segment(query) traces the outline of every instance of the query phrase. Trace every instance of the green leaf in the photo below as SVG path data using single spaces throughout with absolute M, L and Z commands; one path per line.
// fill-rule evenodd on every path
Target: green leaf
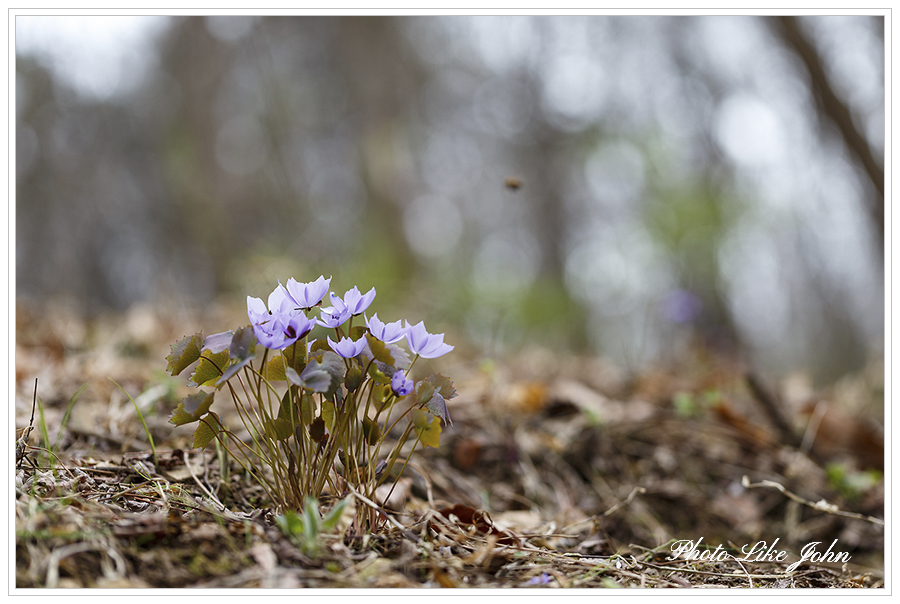
M 407 370 L 410 366 L 410 359 L 408 353 L 402 348 L 395 344 L 385 344 L 385 348 L 390 354 L 394 360 L 393 365 L 397 368 Z
M 310 348 L 310 354 L 320 351 L 330 351 L 331 349 L 327 342 L 327 339 L 322 338 L 313 342 Z
M 434 385 L 436 389 L 445 400 L 448 400 L 458 395 L 456 389 L 454 388 L 450 379 L 440 374 L 433 374 L 426 379 L 426 381 Z
M 295 343 L 280 352 L 282 353 L 275 356 L 267 362 L 263 374 L 266 379 L 270 381 L 284 381 L 288 379 L 286 375 L 286 369 L 293 369 L 298 372 L 303 370 L 306 364 L 306 357 L 305 344 L 299 343 Z
M 393 366 L 395 361 L 391 353 L 388 349 L 385 344 L 367 332 L 366 338 L 373 356 L 375 360 Z
M 306 499 L 303 511 L 304 531 L 305 534 L 310 535 L 314 538 L 319 534 L 319 524 L 320 518 L 318 510 L 318 502 L 315 498 L 309 497 Z
M 362 370 L 358 364 L 354 364 L 348 371 L 344 379 L 344 384 L 348 391 L 349 392 L 355 392 L 363 382 L 364 375 Z
M 214 399 L 214 392 L 211 393 L 199 392 L 188 396 L 183 399 L 169 418 L 169 422 L 177 426 L 193 422 L 199 420 L 203 415 L 207 413 Z
M 280 417 L 273 420 L 264 421 L 264 430 L 267 437 L 274 440 L 283 440 L 291 436 L 294 432 L 294 427 L 289 419 L 282 417 Z
M 391 380 L 382 369 L 385 365 L 376 361 L 376 362 L 370 364 L 368 370 L 368 374 L 376 384 L 389 384 Z
M 426 404 L 435 395 L 435 389 L 434 385 L 426 380 L 420 380 L 415 386 L 414 393 L 416 402 L 421 405 Z
M 321 416 L 316 418 L 310 423 L 309 430 L 310 437 L 315 443 L 320 443 L 325 436 L 325 422 Z
M 339 522 L 344 511 L 349 501 L 348 497 L 337 502 L 333 507 L 322 519 L 322 525 L 325 530 L 331 530 L 335 528 Z
M 424 446 L 428 446 L 436 448 L 439 446 L 439 440 L 441 432 L 441 423 L 439 418 L 430 414 L 414 408 L 411 412 L 411 416 L 414 426 L 414 430 Z
M 227 351 L 224 350 L 216 354 L 204 354 L 201 358 L 200 362 L 190 379 L 189 384 L 199 386 L 214 386 L 222 375 L 229 360 L 229 356 Z
M 375 384 L 372 388 L 372 401 L 377 411 L 383 411 L 387 406 L 388 401 L 394 402 L 397 400 L 391 396 L 393 394 L 388 384 Z
M 271 381 L 286 381 L 285 366 L 285 359 L 280 355 L 276 355 L 267 362 L 263 374 L 266 380 Z
M 214 412 L 210 412 L 205 417 L 201 419 L 198 427 L 194 433 L 193 448 L 204 448 L 212 441 L 221 430 L 221 424 L 218 417 Z
M 297 406 L 297 399 L 299 399 L 299 389 L 295 387 L 291 387 L 284 395 L 281 402 L 277 418 L 289 420 L 294 428 L 300 421 L 300 415 Z
M 301 391 L 299 395 L 300 397 L 300 408 L 301 412 L 300 417 L 303 425 L 310 425 L 313 417 L 316 411 L 316 403 L 308 392 Z
M 452 426 L 452 422 L 450 419 L 448 410 L 444 399 L 439 392 L 435 392 L 431 399 L 423 406 L 434 415 L 443 419 L 445 423 Z
M 303 531 L 303 519 L 295 510 L 288 510 L 282 515 L 276 516 L 275 520 L 277 525 L 281 530 L 285 537 L 292 538 L 292 537 L 302 535 Z
M 335 415 L 335 406 L 333 402 L 329 400 L 325 400 L 322 404 L 322 412 L 321 416 L 325 423 L 325 426 L 328 430 L 333 431 Z
M 348 334 L 351 340 L 356 341 L 365 336 L 368 330 L 366 326 L 362 325 L 358 325 L 351 328 Z
M 181 372 L 200 358 L 201 348 L 203 341 L 203 334 L 200 332 L 191 336 L 187 336 L 182 339 L 171 346 L 172 353 L 166 357 L 168 362 L 167 369 L 174 377 L 181 373 Z
M 299 376 L 300 385 L 314 392 L 321 392 L 327 397 L 331 397 L 343 379 L 345 371 L 345 366 L 340 357 L 332 351 L 324 351 L 320 360 L 311 359 Z
M 254 355 L 257 341 L 253 330 L 251 326 L 245 326 L 235 331 L 229 349 L 229 355 L 231 359 L 244 360 L 250 358 Z
M 363 431 L 366 441 L 369 445 L 374 445 L 378 443 L 382 436 L 381 426 L 376 422 L 366 416 L 363 421 Z

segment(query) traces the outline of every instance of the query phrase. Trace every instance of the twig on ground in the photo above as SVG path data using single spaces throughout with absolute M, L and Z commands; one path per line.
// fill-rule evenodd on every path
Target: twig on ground
M 742 478 L 742 486 L 745 488 L 761 488 L 759 487 L 773 488 L 781 492 L 790 499 L 819 511 L 834 515 L 862 520 L 881 526 L 885 526 L 884 520 L 852 512 L 841 511 L 836 505 L 829 503 L 823 499 L 818 502 L 811 502 L 788 490 L 782 485 L 773 481 L 763 480 L 758 483 L 750 483 L 749 479 L 745 474 Z

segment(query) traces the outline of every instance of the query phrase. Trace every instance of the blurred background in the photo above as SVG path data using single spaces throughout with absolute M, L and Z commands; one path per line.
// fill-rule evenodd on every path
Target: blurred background
M 696 344 L 746 359 L 765 372 L 809 371 L 818 382 L 832 382 L 882 352 L 884 328 L 884 19 L 870 16 L 784 17 L 74 17 L 16 16 L 16 293 L 18 305 L 62 299 L 87 315 L 142 303 L 199 306 L 226 298 L 242 305 L 247 294 L 265 298 L 277 281 L 334 275 L 333 290 L 377 287 L 379 317 L 425 319 L 430 331 L 451 330 L 489 356 L 531 345 L 604 355 L 632 368 L 676 358 Z

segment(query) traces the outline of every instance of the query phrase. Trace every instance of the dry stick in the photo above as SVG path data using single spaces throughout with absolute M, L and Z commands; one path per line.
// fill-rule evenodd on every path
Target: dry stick
M 803 498 L 789 491 L 782 485 L 773 481 L 765 480 L 758 483 L 751 484 L 748 477 L 745 474 L 742 478 L 742 486 L 745 488 L 757 488 L 764 487 L 777 489 L 790 499 L 794 501 L 812 508 L 829 514 L 866 521 L 884 527 L 885 521 L 874 517 L 851 512 L 842 511 L 836 505 L 829 503 L 823 499 L 818 502 L 814 503 Z
M 629 504 L 639 492 L 641 494 L 646 493 L 646 488 L 638 486 L 639 487 L 634 487 L 625 500 L 615 505 L 602 514 L 605 516 L 609 516 L 615 512 L 619 509 Z
M 751 372 L 748 372 L 745 377 L 748 386 L 755 399 L 760 403 L 767 416 L 772 422 L 778 431 L 782 441 L 792 447 L 799 448 L 801 444 L 799 439 L 782 412 L 782 406 L 775 396 L 766 389 L 758 377 Z
M 183 457 L 184 463 L 194 481 L 208 497 L 222 508 L 222 512 L 226 510 L 226 506 L 219 501 L 217 497 L 206 488 L 196 476 L 188 461 L 188 456 L 186 453 Z
M 353 495 L 360 501 L 364 503 L 377 512 L 386 519 L 405 536 L 413 541 L 417 541 L 416 535 L 404 527 L 392 517 L 382 508 L 375 503 L 358 492 L 352 485 L 348 483 L 347 486 Z

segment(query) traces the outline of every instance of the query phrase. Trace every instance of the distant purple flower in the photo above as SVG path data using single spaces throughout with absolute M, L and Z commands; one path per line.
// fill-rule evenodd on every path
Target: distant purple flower
M 287 292 L 290 297 L 297 305 L 301 309 L 307 310 L 319 304 L 327 292 L 332 278 L 326 279 L 321 275 L 315 282 L 299 283 L 293 278 L 289 278 L 286 288 Z
M 269 297 L 270 307 L 275 306 L 275 310 L 267 310 L 261 299 L 248 296 L 248 316 L 250 320 L 256 337 L 260 344 L 270 349 L 282 349 L 292 344 L 310 332 L 315 325 L 315 320 L 307 318 L 298 312 L 285 311 L 285 298 L 277 288 Z
M 411 352 L 416 355 L 429 359 L 439 357 L 453 350 L 454 346 L 448 345 L 443 343 L 444 334 L 429 334 L 426 330 L 422 321 L 414 326 L 410 326 L 407 321 L 406 325 L 407 329 L 406 337 L 408 345 Z
M 347 359 L 357 357 L 363 350 L 367 343 L 365 339 L 361 338 L 356 341 L 346 337 L 342 338 L 337 344 L 329 336 L 327 339 L 330 347 L 340 356 Z
M 366 316 L 366 323 L 372 335 L 379 340 L 385 343 L 393 343 L 398 341 L 406 335 L 407 328 L 403 327 L 400 320 L 392 323 L 386 324 L 379 320 L 376 312 L 371 319 Z
M 666 319 L 674 323 L 688 323 L 696 319 L 703 309 L 702 301 L 695 294 L 683 289 L 676 289 L 667 294 L 662 303 L 662 312 Z
M 351 315 L 355 316 L 363 313 L 369 306 L 373 300 L 376 294 L 375 288 L 370 289 L 366 294 L 361 294 L 355 285 L 352 289 L 347 291 L 344 296 L 343 302 Z
M 397 369 L 394 373 L 391 380 L 391 387 L 394 393 L 399 397 L 405 396 L 411 393 L 414 387 L 414 384 L 412 380 L 406 378 L 402 370 Z
M 528 582 L 529 585 L 547 584 L 551 582 L 552 578 L 548 573 L 542 571 L 541 575 L 531 578 Z

